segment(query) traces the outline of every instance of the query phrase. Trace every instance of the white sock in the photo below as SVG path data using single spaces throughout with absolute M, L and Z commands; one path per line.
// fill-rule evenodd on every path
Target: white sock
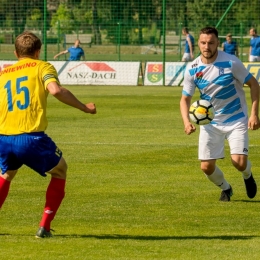
M 251 163 L 248 159 L 247 161 L 247 166 L 245 170 L 241 172 L 242 174 L 244 179 L 248 179 L 251 175 Z
M 215 184 L 215 185 L 219 187 L 223 190 L 226 190 L 230 188 L 230 184 L 225 180 L 223 172 L 216 166 L 215 165 L 215 170 L 211 175 L 207 175 L 205 174 L 209 180 Z

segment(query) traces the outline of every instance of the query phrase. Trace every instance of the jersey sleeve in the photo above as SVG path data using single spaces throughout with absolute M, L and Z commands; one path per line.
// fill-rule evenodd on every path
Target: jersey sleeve
M 42 68 L 42 79 L 44 83 L 44 88 L 47 89 L 47 85 L 51 82 L 57 82 L 58 85 L 60 85 L 59 78 L 58 80 L 58 75 L 56 69 L 55 70 L 54 66 L 47 62 L 45 62 Z
M 252 74 L 248 71 L 240 60 L 234 56 L 233 59 L 234 59 L 232 63 L 232 70 L 233 74 L 237 80 L 243 84 L 245 84 L 252 76 Z
M 183 85 L 182 95 L 187 96 L 193 96 L 194 94 L 196 85 L 195 85 L 194 81 L 193 72 L 192 74 L 193 68 L 192 70 L 190 66 L 187 66 L 186 71 L 185 69 Z

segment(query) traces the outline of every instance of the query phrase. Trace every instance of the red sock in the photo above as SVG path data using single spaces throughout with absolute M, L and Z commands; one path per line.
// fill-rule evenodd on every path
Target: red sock
M 40 223 L 40 227 L 44 227 L 48 232 L 50 230 L 50 226 L 51 222 L 54 218 L 59 207 L 65 195 L 65 184 L 66 180 L 65 179 L 51 178 L 51 180 L 46 192 L 46 201 L 43 215 Z
M 1 177 L 0 178 L 0 208 L 1 208 L 7 196 L 9 191 L 10 185 L 11 182 Z

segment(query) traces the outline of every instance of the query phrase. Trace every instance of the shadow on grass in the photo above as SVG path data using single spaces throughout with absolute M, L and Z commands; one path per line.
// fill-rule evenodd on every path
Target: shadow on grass
M 244 199 L 246 200 L 232 200 L 232 202 L 239 202 L 252 203 L 260 203 L 260 200 L 248 200 Z
M 255 238 L 260 236 L 252 236 L 254 235 L 248 236 L 227 235 L 213 236 L 144 236 L 124 235 L 117 234 L 99 235 L 82 235 L 73 234 L 69 235 L 55 235 L 55 237 L 72 238 L 93 238 L 103 240 L 113 240 L 111 239 L 120 240 L 152 240 L 156 241 L 163 240 L 217 240 L 215 239 L 222 240 L 247 240 Z

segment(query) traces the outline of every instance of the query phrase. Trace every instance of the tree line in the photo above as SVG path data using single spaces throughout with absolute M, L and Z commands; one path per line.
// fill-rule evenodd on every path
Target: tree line
M 0 0 L 0 30 L 12 29 L 15 36 L 27 29 L 33 29 L 42 31 L 45 28 L 55 34 L 60 34 L 80 32 L 92 33 L 94 39 L 94 43 L 101 44 L 101 34 L 100 30 L 105 30 L 107 34 L 107 38 L 112 42 L 116 42 L 120 38 L 121 42 L 126 44 L 130 42 L 134 35 L 138 43 L 143 43 L 145 34 L 152 36 L 162 35 L 164 27 L 167 32 L 170 31 L 180 34 L 181 27 L 187 27 L 195 33 L 201 28 L 208 25 L 214 26 L 218 23 L 229 6 L 231 1 L 221 0 L 165 0 L 165 3 L 161 0 L 63 0 L 25 0 L 21 1 L 13 0 Z M 259 0 L 251 0 L 250 2 L 243 0 L 237 0 L 228 11 L 218 28 L 221 34 L 231 33 L 235 35 L 247 34 L 250 27 L 259 27 L 259 22 L 260 4 Z M 46 17 L 46 24 L 44 24 L 44 17 Z

